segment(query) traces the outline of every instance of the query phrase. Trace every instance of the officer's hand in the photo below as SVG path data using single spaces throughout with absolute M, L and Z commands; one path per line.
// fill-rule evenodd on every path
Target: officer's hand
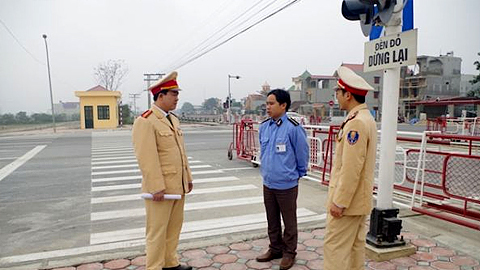
M 193 183 L 191 182 L 189 182 L 188 185 L 188 193 L 190 193 L 192 191 L 193 187 Z
M 159 192 L 153 194 L 153 201 L 163 201 L 164 199 L 164 194 L 165 190 L 163 190 Z
M 344 208 L 336 206 L 333 202 L 330 208 L 330 214 L 334 217 L 338 218 L 342 217 L 344 209 Z

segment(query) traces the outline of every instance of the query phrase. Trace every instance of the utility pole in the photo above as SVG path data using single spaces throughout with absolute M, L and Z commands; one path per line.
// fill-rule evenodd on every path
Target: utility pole
M 47 36 L 48 35 L 44 34 L 42 36 L 44 40 L 45 44 L 46 52 L 47 63 L 48 75 L 49 82 L 50 96 L 51 105 L 52 115 L 53 129 L 54 133 L 56 133 L 55 114 L 55 112 L 53 102 L 53 96 L 51 79 L 50 70 L 49 57 L 47 41 Z
M 140 94 L 129 94 L 129 98 L 133 98 L 133 105 L 134 103 L 133 108 L 134 108 L 133 112 L 135 117 L 137 116 L 136 99 L 139 98 Z
M 151 107 L 151 98 L 149 89 L 151 85 L 150 81 L 156 81 L 160 79 L 164 75 L 166 74 L 162 73 L 147 73 L 145 74 L 144 75 L 144 81 L 148 82 L 147 83 L 147 91 L 148 109 Z

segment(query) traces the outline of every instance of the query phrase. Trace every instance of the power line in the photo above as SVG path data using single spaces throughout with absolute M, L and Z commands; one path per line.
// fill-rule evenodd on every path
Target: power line
M 236 33 L 232 36 L 223 41 L 209 49 L 194 56 L 193 56 L 189 59 L 178 65 L 173 67 L 172 70 L 174 70 L 182 67 L 188 64 L 204 55 L 213 50 L 226 43 L 236 37 L 252 28 L 262 22 L 276 14 L 285 9 L 300 1 L 301 0 L 293 0 L 291 1 L 280 8 L 271 13 L 254 23 L 248 26 L 240 31 Z
M 188 33 L 186 38 L 181 42 L 182 46 L 177 46 L 175 50 L 171 53 L 169 53 L 169 58 L 164 61 L 167 62 L 176 62 L 175 58 L 179 59 L 178 57 L 181 53 L 183 51 L 188 49 L 187 45 L 194 43 L 194 36 L 199 34 L 202 29 L 206 27 L 206 25 L 211 24 L 214 20 L 214 16 L 217 17 L 221 14 L 226 10 L 227 10 L 227 6 L 231 5 L 234 1 L 223 1 L 222 5 L 221 5 L 202 21 Z M 149 69 L 155 69 L 159 67 L 157 66 L 154 68 Z
M 28 54 L 32 57 L 32 59 L 43 66 L 46 66 L 46 63 L 43 62 L 38 59 L 25 47 L 13 33 L 4 22 L 0 19 L 0 22 L 7 31 L 22 49 Z M 78 88 L 73 86 L 73 85 L 68 82 L 64 81 L 61 79 L 60 79 L 52 72 L 51 76 L 53 77 L 60 82 L 66 85 L 67 85 L 73 89 L 77 90 Z
M 253 5 L 234 18 L 228 23 L 220 29 L 215 32 L 212 34 L 206 39 L 193 48 L 182 56 L 177 60 L 172 63 L 169 67 L 174 66 L 179 62 L 181 63 L 182 60 L 188 56 L 198 48 L 207 42 L 219 33 L 242 17 L 244 15 L 264 1 L 265 0 L 259 0 Z M 200 51 L 209 46 L 213 43 L 217 41 L 218 39 L 208 45 L 199 50 Z M 267 6 L 271 5 L 276 0 L 272 0 Z M 242 24 L 248 20 L 249 19 L 242 21 L 241 24 Z M 224 36 L 230 32 L 228 32 L 219 38 L 221 38 Z M 262 8 L 259 12 L 263 10 Z
M 0 18 L 0 22 L 4 27 L 7 31 L 13 38 L 22 49 L 28 54 L 37 62 L 45 66 L 46 64 L 38 59 L 22 44 L 8 27 Z

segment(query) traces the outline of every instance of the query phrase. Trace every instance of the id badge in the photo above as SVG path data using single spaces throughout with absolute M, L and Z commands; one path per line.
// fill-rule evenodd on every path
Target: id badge
M 286 145 L 283 143 L 279 143 L 277 144 L 276 145 L 276 152 L 279 153 L 286 152 Z

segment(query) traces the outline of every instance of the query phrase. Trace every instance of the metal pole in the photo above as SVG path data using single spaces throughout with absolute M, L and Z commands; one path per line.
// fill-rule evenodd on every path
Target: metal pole
M 151 107 L 151 95 L 150 90 L 149 90 L 151 85 L 150 82 L 150 76 L 148 76 L 147 85 L 147 94 L 148 104 L 148 108 L 146 109 L 150 109 Z
M 46 50 L 47 64 L 48 75 L 49 83 L 50 96 L 52 115 L 53 129 L 54 133 L 56 133 L 55 114 L 53 102 L 53 97 L 51 79 L 50 70 L 49 57 L 47 41 L 47 35 L 45 34 L 44 33 L 42 37 L 44 38 Z
M 144 74 L 144 81 L 147 81 L 147 93 L 148 109 L 152 108 L 151 107 L 151 101 L 152 99 L 151 94 L 149 89 L 151 85 L 151 81 L 158 80 L 164 75 L 166 75 L 163 73 L 147 73 L 149 74 Z M 152 78 L 151 76 L 156 76 Z
M 230 85 L 230 81 L 231 77 L 232 76 L 228 75 L 228 92 L 227 109 L 227 114 L 228 122 L 230 125 L 231 121 L 231 98 Z
M 400 68 L 384 69 L 384 74 L 382 100 L 381 137 L 379 167 L 379 180 L 378 189 L 377 208 L 382 209 L 392 208 L 393 194 L 393 188 L 395 175 L 395 162 L 396 142 L 398 109 L 400 78 Z M 385 35 L 389 35 L 402 32 L 402 13 L 403 3 L 399 2 L 395 7 L 393 15 L 389 22 L 385 27 Z

